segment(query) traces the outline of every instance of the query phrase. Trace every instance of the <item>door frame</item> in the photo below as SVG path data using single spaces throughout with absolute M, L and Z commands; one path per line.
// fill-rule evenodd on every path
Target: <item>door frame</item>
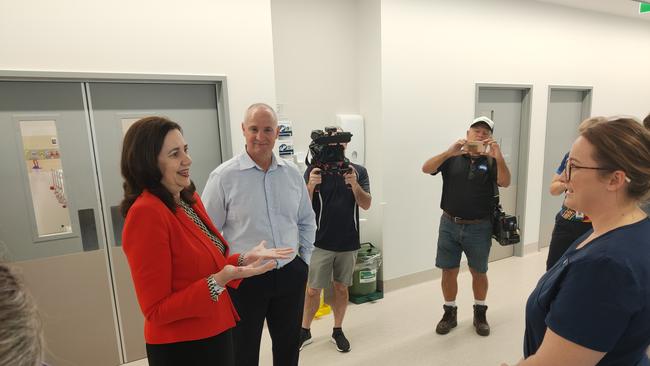
M 550 106 L 551 100 L 551 94 L 553 90 L 577 91 L 586 93 L 584 98 L 583 103 L 581 114 L 581 121 L 591 116 L 592 103 L 593 97 L 593 86 L 564 85 L 548 85 L 547 102 L 547 108 L 546 125 L 548 125 L 549 120 L 548 111 Z
M 547 90 L 546 116 L 545 127 L 544 154 L 543 153 L 542 167 L 545 167 L 547 147 L 547 141 L 549 141 L 548 128 L 550 121 L 551 96 L 554 90 L 583 92 L 584 96 L 582 104 L 580 121 L 582 121 L 591 116 L 593 95 L 593 86 L 573 85 L 554 85 L 549 84 Z M 541 240 L 542 219 L 541 215 L 542 211 L 542 207 L 540 205 L 540 221 L 539 225 L 540 231 L 539 235 Z M 542 241 L 538 239 L 538 250 L 544 249 Z M 546 187 L 548 183 L 547 181 L 542 182 L 542 187 Z M 544 178 L 544 174 L 542 171 L 542 179 Z
M 233 157 L 231 135 L 227 77 L 223 75 L 198 75 L 164 74 L 126 73 L 73 72 L 43 71 L 0 70 L 0 81 L 42 81 L 61 82 L 98 83 L 104 82 L 111 83 L 137 83 L 186 84 L 214 84 L 215 88 L 218 110 L 218 124 L 220 135 L 221 153 L 224 161 Z
M 526 223 L 526 203 L 528 180 L 528 167 L 530 148 L 530 132 L 532 108 L 533 84 L 486 83 L 475 83 L 474 111 L 474 116 L 479 110 L 479 94 L 482 89 L 520 90 L 523 92 L 521 118 L 520 132 L 519 137 L 518 166 L 518 172 L 517 177 L 518 187 L 516 197 L 516 211 L 521 232 L 521 239 L 520 243 L 514 245 L 514 256 L 523 257 L 525 253 L 524 239 L 526 238 L 525 221 Z
M 227 80 L 226 75 L 190 75 L 168 74 L 114 73 L 31 71 L 13 70 L 0 70 L 0 81 L 33 82 L 70 82 L 79 83 L 81 93 L 86 111 L 86 122 L 88 126 L 88 141 L 90 150 L 93 155 L 91 162 L 94 172 L 95 192 L 100 211 L 101 234 L 104 238 L 106 252 L 105 257 L 107 272 L 107 276 L 110 280 L 111 296 L 113 312 L 113 320 L 117 334 L 119 358 L 122 364 L 127 362 L 122 325 L 118 305 L 117 291 L 115 287 L 116 280 L 113 269 L 109 235 L 108 228 L 105 215 L 110 214 L 110 209 L 104 206 L 105 200 L 100 177 L 101 168 L 97 159 L 97 146 L 94 123 L 89 106 L 87 84 L 92 83 L 111 83 L 182 84 L 214 84 L 215 88 L 218 124 L 222 160 L 226 161 L 232 157 L 232 148 Z

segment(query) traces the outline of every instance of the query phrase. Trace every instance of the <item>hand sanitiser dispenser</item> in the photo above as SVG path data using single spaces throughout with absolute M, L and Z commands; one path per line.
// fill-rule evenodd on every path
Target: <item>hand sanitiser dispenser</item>
M 365 144 L 364 121 L 363 116 L 355 114 L 336 114 L 337 121 L 337 125 L 341 127 L 346 132 L 352 133 L 352 139 L 348 144 L 344 155 L 352 162 L 361 165 L 365 165 Z

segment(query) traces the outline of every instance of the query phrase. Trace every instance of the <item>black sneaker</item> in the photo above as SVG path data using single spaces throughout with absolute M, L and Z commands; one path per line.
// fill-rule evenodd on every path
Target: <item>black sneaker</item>
M 488 308 L 486 305 L 474 305 L 474 318 L 473 323 L 476 330 L 476 333 L 482 336 L 488 336 L 490 333 L 490 327 L 486 319 L 486 312 Z
M 299 351 L 300 351 L 306 346 L 312 343 L 313 341 L 311 336 L 310 329 L 301 328 L 300 335 L 300 346 Z
M 442 318 L 437 325 L 436 329 L 436 333 L 443 335 L 449 333 L 451 329 L 457 326 L 457 307 L 453 306 L 443 305 L 444 313 Z
M 350 344 L 348 340 L 345 336 L 342 330 L 338 329 L 337 329 L 333 331 L 332 336 L 332 341 L 336 346 L 337 350 L 340 352 L 349 352 L 351 348 L 350 349 Z

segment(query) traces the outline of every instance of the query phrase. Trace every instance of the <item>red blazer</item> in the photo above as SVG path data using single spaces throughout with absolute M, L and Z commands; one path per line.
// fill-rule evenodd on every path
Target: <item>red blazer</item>
M 211 299 L 206 281 L 208 276 L 219 271 L 227 264 L 236 265 L 239 255 L 227 256 L 229 252 L 228 245 L 214 226 L 208 216 L 198 194 L 194 194 L 195 203 L 192 207 L 208 228 L 216 234 L 226 247 L 226 259 L 215 245 L 185 213 L 179 206 L 173 214 L 157 196 L 145 191 L 136 200 L 127 213 L 122 235 L 123 248 L 128 260 L 139 304 L 145 318 L 144 332 L 146 342 L 150 344 L 160 344 L 208 338 L 235 326 L 239 318 L 227 291 L 223 291 L 216 302 Z M 229 282 L 228 286 L 236 288 L 241 280 Z

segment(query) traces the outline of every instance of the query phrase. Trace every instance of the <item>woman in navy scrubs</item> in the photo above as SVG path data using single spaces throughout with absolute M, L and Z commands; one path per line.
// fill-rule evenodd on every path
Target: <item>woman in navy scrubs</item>
M 583 131 L 573 144 L 563 179 L 567 187 L 565 204 L 590 216 L 594 228 L 581 236 L 540 280 L 527 302 L 524 350 L 525 359 L 518 365 L 631 365 L 650 365 L 646 352 L 650 343 L 650 219 L 638 206 L 647 199 L 650 188 L 650 132 L 635 120 L 627 118 L 612 118 Z

